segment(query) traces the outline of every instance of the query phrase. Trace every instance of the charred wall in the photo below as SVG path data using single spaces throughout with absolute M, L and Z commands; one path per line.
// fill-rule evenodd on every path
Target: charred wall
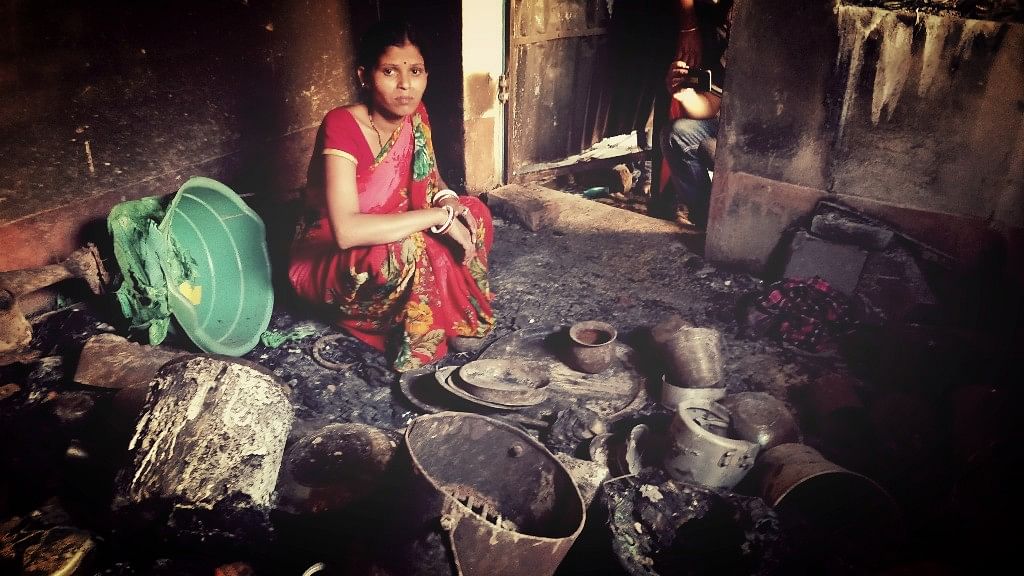
M 978 20 L 949 13 L 917 13 L 803 0 L 740 0 L 728 55 L 729 67 L 718 158 L 708 250 L 712 258 L 756 269 L 764 265 L 782 230 L 802 217 L 819 197 L 835 198 L 880 218 L 940 250 L 968 262 L 984 257 L 985 251 L 996 250 L 1009 255 L 1005 264 L 1019 274 L 1024 182 L 1024 23 Z
M 201 175 L 219 179 L 244 196 L 272 203 L 294 194 L 302 184 L 318 124 L 329 109 L 356 100 L 354 45 L 366 24 L 415 3 L 379 0 L 180 0 L 75 2 L 67 0 L 0 0 L 0 248 L 0 269 L 37 266 L 67 255 L 104 219 L 111 206 L 126 199 L 172 193 L 190 176 Z M 461 142 L 461 79 L 459 69 L 459 20 L 456 2 L 447 0 L 416 12 L 436 45 L 428 99 L 437 140 Z M 437 147 L 444 176 L 455 186 L 463 180 L 460 147 Z

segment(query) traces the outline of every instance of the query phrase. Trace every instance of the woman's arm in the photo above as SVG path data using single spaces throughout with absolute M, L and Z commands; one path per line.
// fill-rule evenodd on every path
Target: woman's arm
M 477 229 L 478 223 L 469 209 L 461 204 L 458 196 L 445 195 L 441 200 L 434 199 L 434 206 L 449 206 L 454 210 L 455 220 L 450 227 L 447 233 L 463 250 L 462 262 L 467 265 L 476 253 Z M 442 178 L 438 173 L 437 180 L 441 190 L 450 190 Z
M 702 59 L 702 48 L 694 4 L 694 0 L 679 0 L 680 24 L 677 40 L 677 47 L 676 60 L 681 60 L 685 62 L 691 67 L 700 67 Z
M 356 180 L 356 166 L 350 159 L 328 155 L 324 157 L 325 163 L 325 189 L 328 215 L 334 235 L 339 247 L 343 249 L 359 246 L 379 245 L 401 240 L 418 231 L 441 225 L 446 221 L 447 213 L 443 208 L 430 208 L 395 214 L 362 214 L 359 209 Z
M 718 115 L 721 104 L 721 97 L 711 92 L 699 92 L 691 88 L 680 88 L 679 83 L 686 75 L 690 67 L 684 61 L 674 61 L 671 67 L 666 82 L 672 98 L 681 104 L 683 112 L 683 117 L 694 119 L 709 119 Z
M 439 200 L 435 195 L 434 206 L 449 206 L 455 211 L 457 223 L 463 225 L 468 233 L 467 240 L 463 241 L 464 235 L 456 234 L 454 228 L 450 234 L 464 249 L 468 251 L 475 246 L 477 238 L 477 221 L 468 208 L 462 205 L 458 196 L 454 196 L 447 194 Z M 438 172 L 437 181 L 440 190 L 447 190 L 452 193 Z
M 671 97 L 682 105 L 684 117 L 694 119 L 708 119 L 716 117 L 719 112 L 721 104 L 721 98 L 718 96 L 709 92 L 698 92 L 691 88 L 688 88 L 677 91 Z

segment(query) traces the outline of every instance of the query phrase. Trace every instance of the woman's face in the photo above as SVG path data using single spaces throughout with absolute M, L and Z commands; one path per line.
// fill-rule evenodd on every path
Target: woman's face
M 389 46 L 378 60 L 376 68 L 368 73 L 363 67 L 359 69 L 359 77 L 367 86 L 373 109 L 381 114 L 395 118 L 407 116 L 415 111 L 419 104 L 427 85 L 427 72 L 422 55 L 417 47 L 409 42 L 402 46 Z

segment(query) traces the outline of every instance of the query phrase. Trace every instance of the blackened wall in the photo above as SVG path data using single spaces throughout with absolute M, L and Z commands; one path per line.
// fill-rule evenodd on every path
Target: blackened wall
M 826 196 L 849 204 L 886 221 L 915 238 L 968 264 L 1000 255 L 1007 270 L 1024 280 L 1024 86 L 1024 25 L 1017 22 L 979 21 L 946 14 L 939 15 L 845 6 L 840 2 L 809 0 L 738 0 L 728 56 L 730 70 L 723 107 L 707 251 L 711 259 L 757 270 L 763 266 L 784 229 L 808 213 L 818 199 Z
M 146 1 L 0 0 L 0 271 L 51 262 L 73 251 L 119 200 L 172 193 L 190 176 L 201 175 L 221 180 L 266 213 L 281 198 L 291 197 L 304 184 L 306 167 L 318 124 L 328 109 L 356 100 L 354 47 L 360 33 L 373 19 L 401 11 L 403 2 L 380 0 L 154 0 Z M 461 80 L 459 62 L 459 2 L 444 0 L 417 9 L 431 37 L 437 39 L 427 98 L 435 125 L 439 161 L 446 179 L 455 186 L 463 181 L 461 142 Z

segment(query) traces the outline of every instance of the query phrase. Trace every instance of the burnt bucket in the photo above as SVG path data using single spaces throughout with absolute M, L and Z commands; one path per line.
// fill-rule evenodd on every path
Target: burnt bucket
M 409 520 L 439 527 L 448 540 L 455 573 L 465 575 L 552 575 L 584 527 L 585 507 L 579 489 L 566 469 L 546 448 L 521 430 L 495 419 L 470 413 L 442 412 L 417 418 L 408 426 L 405 437 L 418 499 L 417 518 Z
M 870 478 L 833 463 L 812 447 L 798 443 L 783 443 L 761 453 L 745 482 L 750 482 L 750 490 L 764 499 L 793 529 L 798 540 L 803 540 L 808 549 L 816 551 L 824 565 L 846 569 L 856 566 L 862 569 L 873 569 L 892 548 L 902 535 L 902 518 L 896 503 L 883 487 Z

